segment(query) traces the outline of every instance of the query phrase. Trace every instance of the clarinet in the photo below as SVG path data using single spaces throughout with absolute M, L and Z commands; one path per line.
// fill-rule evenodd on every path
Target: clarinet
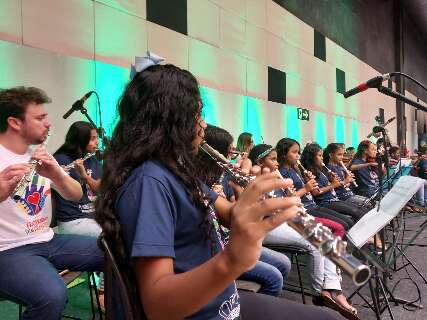
M 305 183 L 310 180 L 309 177 L 309 171 L 301 164 L 300 160 L 297 160 L 297 165 L 302 172 L 305 179 Z M 321 189 L 317 186 L 316 188 L 313 189 L 319 190 Z
M 69 164 L 65 166 L 63 166 L 64 171 L 67 172 L 68 172 L 75 167 L 75 161 L 74 161 Z M 93 156 L 95 156 L 98 150 L 92 153 L 88 153 L 81 159 L 83 162 L 92 157 Z
M 36 168 L 39 163 L 39 161 L 33 159 L 29 162 L 31 166 L 29 172 L 22 177 L 16 186 L 12 194 L 12 199 L 17 200 L 21 198 L 25 195 L 25 191 L 27 187 L 31 182 L 36 172 Z M 50 134 L 48 131 L 48 134 L 46 138 L 40 146 L 41 147 L 46 147 Z
M 348 184 L 343 185 L 345 184 L 343 182 L 340 178 L 340 177 L 331 170 L 322 162 L 321 166 L 326 170 L 328 174 L 331 179 L 334 177 L 340 181 L 342 185 L 346 190 L 350 191 L 349 186 L 348 188 Z
M 361 287 L 369 278 L 371 273 L 369 267 L 363 264 L 347 252 L 347 243 L 332 233 L 330 229 L 315 221 L 314 217 L 310 215 L 302 207 L 292 221 L 286 222 L 308 241 L 319 250 L 321 254 L 327 257 L 350 275 L 354 284 Z M 203 141 L 200 146 L 200 149 L 212 158 L 218 166 L 228 173 L 234 182 L 243 188 L 247 187 L 248 184 L 255 179 L 255 176 L 249 175 L 245 175 L 238 169 L 233 166 L 223 155 Z M 272 197 L 271 192 L 263 196 L 266 198 Z M 288 188 L 288 194 L 292 194 Z

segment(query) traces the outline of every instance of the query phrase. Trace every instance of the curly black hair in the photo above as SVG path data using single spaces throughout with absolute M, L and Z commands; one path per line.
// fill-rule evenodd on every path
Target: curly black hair
M 118 105 L 119 120 L 113 133 L 111 141 L 105 152 L 103 175 L 101 182 L 101 189 L 96 206 L 96 220 L 102 228 L 102 236 L 109 243 L 121 270 L 130 271 L 127 253 L 121 233 L 121 228 L 114 211 L 117 193 L 133 170 L 149 159 L 157 159 L 170 169 L 182 182 L 186 191 L 194 203 L 206 217 L 207 210 L 193 163 L 197 152 L 194 150 L 193 141 L 201 131 L 200 120 L 202 106 L 197 79 L 189 72 L 172 65 L 154 65 L 137 74 L 127 85 Z M 170 165 L 171 161 L 177 165 Z
M 323 168 L 319 168 L 315 163 L 315 158 L 318 152 L 322 150 L 322 149 L 319 144 L 315 143 L 311 143 L 306 146 L 303 151 L 301 156 L 301 160 L 302 164 L 306 169 L 310 171 L 317 177 L 319 177 L 321 171 L 322 172 L 323 172 Z
M 223 172 L 222 168 L 218 166 L 212 158 L 204 152 L 199 152 L 196 158 L 195 166 L 198 172 L 198 176 L 203 182 L 209 186 L 209 187 L 218 182 Z M 230 149 L 233 142 L 233 138 L 231 134 L 226 130 L 216 126 L 208 124 L 205 130 L 205 134 L 204 139 L 211 147 L 215 149 L 225 157 L 227 158 Z
M 91 138 L 91 131 L 96 128 L 91 124 L 87 122 L 83 121 L 77 121 L 72 124 L 69 129 L 66 135 L 65 142 L 54 154 L 64 153 L 74 159 L 78 159 L 83 157 L 85 153 L 85 150 Z

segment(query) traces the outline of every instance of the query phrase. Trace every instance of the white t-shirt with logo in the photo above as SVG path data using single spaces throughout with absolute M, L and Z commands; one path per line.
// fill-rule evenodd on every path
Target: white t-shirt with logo
M 15 199 L 12 195 L 2 202 L 0 202 L 0 251 L 18 247 L 28 244 L 44 242 L 51 240 L 54 234 L 50 227 L 51 215 L 52 211 L 51 204 L 51 191 L 50 180 L 37 174 L 35 174 L 25 191 L 19 198 Z M 22 155 L 14 153 L 0 145 L 0 171 L 13 164 L 28 163 L 31 156 L 31 150 Z

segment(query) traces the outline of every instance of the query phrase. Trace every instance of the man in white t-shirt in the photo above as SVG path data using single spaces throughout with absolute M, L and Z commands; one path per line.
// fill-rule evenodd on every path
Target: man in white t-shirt
M 99 271 L 103 269 L 103 254 L 97 246 L 96 238 L 82 236 L 54 234 L 50 227 L 51 215 L 51 187 L 67 200 L 78 201 L 82 195 L 80 184 L 65 173 L 53 157 L 42 145 L 31 150 L 31 146 L 42 144 L 47 138 L 50 126 L 44 104 L 51 101 L 43 91 L 33 87 L 17 87 L 0 91 L 0 295 L 27 306 L 22 319 L 60 319 L 67 300 L 67 289 L 57 270 Z M 36 172 L 20 193 L 14 191 L 24 175 L 29 174 L 31 160 L 37 160 Z

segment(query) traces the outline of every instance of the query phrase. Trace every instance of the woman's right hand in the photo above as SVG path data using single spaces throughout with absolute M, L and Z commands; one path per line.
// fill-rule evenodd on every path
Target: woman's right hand
M 301 200 L 297 197 L 275 198 L 264 199 L 263 196 L 267 193 L 277 189 L 290 187 L 293 181 L 289 179 L 282 179 L 276 172 L 272 173 L 262 174 L 249 184 L 240 196 L 231 211 L 230 221 L 230 239 L 224 251 L 230 267 L 242 273 L 250 269 L 255 265 L 259 258 L 263 240 L 267 233 L 288 220 L 293 218 L 297 214 Z

